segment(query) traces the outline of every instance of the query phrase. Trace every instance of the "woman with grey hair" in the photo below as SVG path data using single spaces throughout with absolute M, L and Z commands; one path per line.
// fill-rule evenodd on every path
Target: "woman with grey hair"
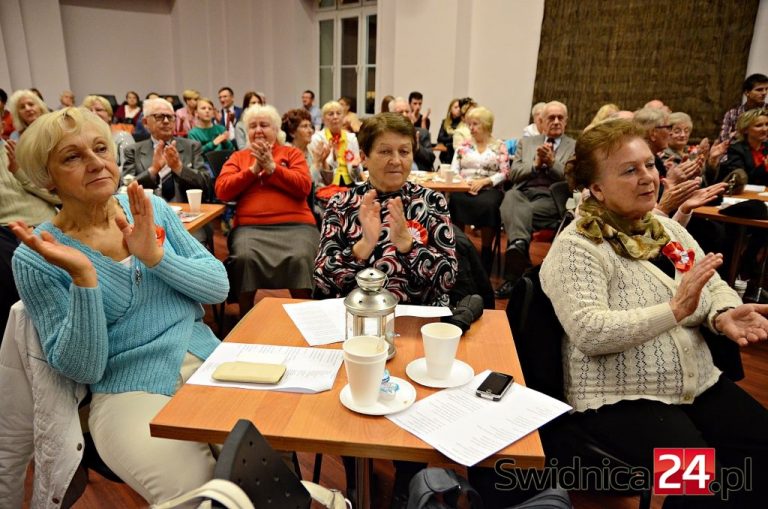
M 312 275 L 314 258 L 319 242 L 319 235 L 314 217 L 307 201 L 312 185 L 309 169 L 301 151 L 294 147 L 284 145 L 285 135 L 280 129 L 281 119 L 274 107 L 256 105 L 248 108 L 243 114 L 243 121 L 247 129 L 249 144 L 247 148 L 237 151 L 228 159 L 216 181 L 215 192 L 220 201 L 237 201 L 232 232 L 229 237 L 232 293 L 238 295 L 241 316 L 253 307 L 255 293 L 259 289 L 288 288 L 294 297 L 309 297 L 313 284 Z
M 115 195 L 120 176 L 109 126 L 93 113 L 83 108 L 68 108 L 41 116 L 22 136 L 16 155 L 34 183 L 55 191 L 64 205 L 54 218 L 31 232 L 23 221 L 11 222 L 10 229 L 23 243 L 13 255 L 14 280 L 37 332 L 48 365 L 64 377 L 89 386 L 92 395 L 88 426 L 99 454 L 112 471 L 153 505 L 201 485 L 212 477 L 215 461 L 207 444 L 150 437 L 149 422 L 220 342 L 203 322 L 202 303 L 216 304 L 226 298 L 228 283 L 224 266 L 187 232 L 178 217 L 161 198 L 146 195 L 136 181 L 130 185 L 126 195 Z M 46 450 L 56 444 L 35 444 Z M 60 405 L 77 405 L 77 398 Z M 51 422 L 64 428 L 70 423 Z
M 49 111 L 46 105 L 34 91 L 26 89 L 22 89 L 13 93 L 9 99 L 8 104 L 8 108 L 11 113 L 15 130 L 10 137 L 11 140 L 17 140 L 27 127 L 39 117 Z

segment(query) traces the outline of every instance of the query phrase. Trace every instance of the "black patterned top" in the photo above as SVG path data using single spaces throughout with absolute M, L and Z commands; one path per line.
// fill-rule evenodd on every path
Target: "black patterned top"
M 445 197 L 440 193 L 408 182 L 397 192 L 383 194 L 379 192 L 378 198 L 382 206 L 381 214 L 382 228 L 379 241 L 370 258 L 364 261 L 356 259 L 352 251 L 353 245 L 363 237 L 363 230 L 357 218 L 364 195 L 373 188 L 368 182 L 343 193 L 336 194 L 329 202 L 323 219 L 320 248 L 315 261 L 314 275 L 317 294 L 324 297 L 342 297 L 356 287 L 355 275 L 365 267 L 376 267 L 388 276 L 387 289 L 397 296 L 402 303 L 442 306 L 449 303 L 449 290 L 454 286 L 458 265 L 455 249 L 455 239 L 451 225 Z M 414 240 L 412 250 L 407 253 L 399 253 L 390 238 L 389 215 L 386 205 L 388 200 L 399 196 L 402 200 L 406 219 Z

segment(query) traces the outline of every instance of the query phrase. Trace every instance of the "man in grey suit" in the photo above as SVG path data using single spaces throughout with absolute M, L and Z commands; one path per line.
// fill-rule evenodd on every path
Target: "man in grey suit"
M 505 260 L 504 282 L 496 292 L 497 298 L 508 298 L 514 284 L 531 264 L 528 253 L 531 236 L 534 230 L 557 227 L 561 219 L 559 210 L 550 191 L 550 185 L 564 180 L 564 165 L 574 153 L 576 140 L 564 135 L 567 119 L 567 107 L 562 103 L 553 101 L 546 104 L 541 114 L 543 118 L 543 134 L 523 138 L 519 141 L 508 177 L 514 186 L 506 193 L 500 208 L 500 213 L 508 238 Z
M 174 137 L 175 115 L 171 104 L 164 99 L 157 98 L 145 100 L 143 107 L 143 122 L 151 135 L 150 139 L 125 147 L 123 175 L 133 175 L 145 189 L 153 189 L 167 201 L 186 202 L 186 189 L 202 189 L 206 195 L 210 189 L 210 176 L 204 165 L 199 142 L 178 137 Z

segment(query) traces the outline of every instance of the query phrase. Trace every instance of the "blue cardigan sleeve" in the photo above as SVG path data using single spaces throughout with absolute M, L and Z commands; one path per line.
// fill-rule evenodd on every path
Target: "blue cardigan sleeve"
M 174 289 L 194 300 L 206 304 L 220 303 L 227 297 L 229 290 L 229 283 L 226 271 L 222 263 L 218 260 L 197 240 L 186 231 L 181 221 L 163 200 L 153 196 L 152 200 L 156 223 L 164 227 L 166 234 L 166 241 L 173 249 L 164 249 L 164 256 L 158 264 L 150 269 L 153 273 Z
M 65 376 L 79 383 L 88 384 L 97 382 L 102 378 L 107 365 L 108 353 L 107 323 L 103 305 L 101 287 L 85 288 L 74 285 L 66 272 L 49 264 L 36 253 L 24 245 L 17 249 L 12 262 L 15 281 L 22 299 L 38 332 L 42 348 L 50 365 Z

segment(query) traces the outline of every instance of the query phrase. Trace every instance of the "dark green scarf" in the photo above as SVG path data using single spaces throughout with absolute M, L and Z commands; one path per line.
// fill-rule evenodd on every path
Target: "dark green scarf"
M 583 201 L 580 207 L 581 216 L 576 223 L 576 231 L 598 245 L 606 240 L 619 256 L 636 260 L 648 260 L 656 258 L 670 239 L 663 226 L 652 213 L 648 213 L 642 218 L 638 220 L 628 220 L 608 210 L 596 199 L 590 197 Z

